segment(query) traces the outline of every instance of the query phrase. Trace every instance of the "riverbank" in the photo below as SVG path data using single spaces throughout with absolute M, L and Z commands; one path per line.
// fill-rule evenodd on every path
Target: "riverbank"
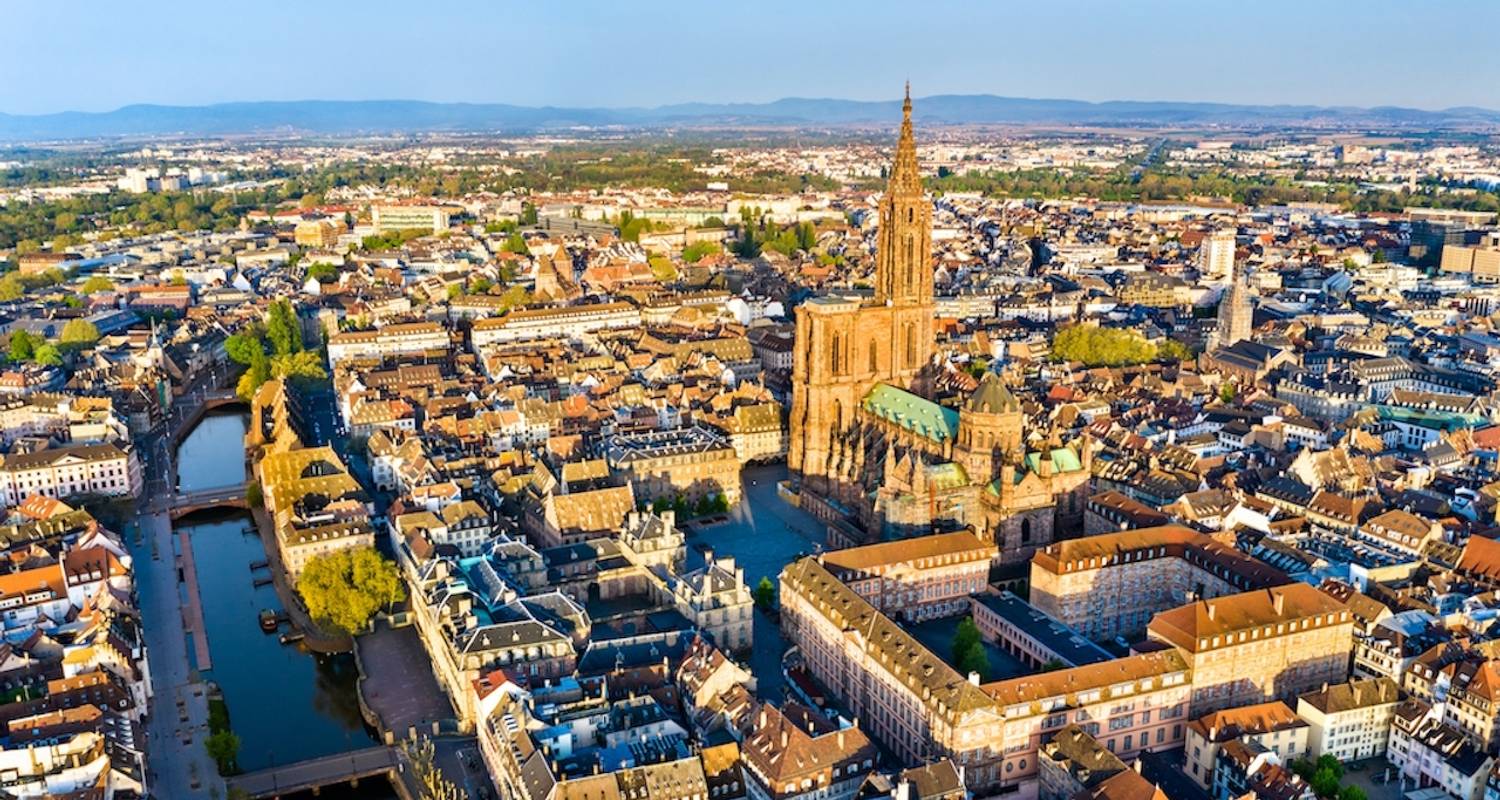
M 251 514 L 261 539 L 277 595 L 295 630 L 303 636 L 302 644 L 313 653 L 325 654 L 348 653 L 354 650 L 353 637 L 341 632 L 328 631 L 316 624 L 308 614 L 290 581 L 282 561 L 273 523 L 268 512 L 263 507 L 251 508 Z

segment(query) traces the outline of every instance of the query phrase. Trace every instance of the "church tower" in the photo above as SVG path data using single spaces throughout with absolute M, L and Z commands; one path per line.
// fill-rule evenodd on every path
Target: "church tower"
M 876 250 L 875 303 L 891 307 L 889 331 L 875 333 L 890 350 L 888 357 L 876 359 L 888 363 L 891 375 L 907 385 L 930 359 L 934 344 L 934 317 L 931 204 L 924 194 L 918 166 L 912 123 L 912 107 L 908 83 L 903 106 L 903 117 L 895 156 L 887 188 L 879 204 L 879 227 Z
M 1253 311 L 1251 305 L 1251 291 L 1245 278 L 1237 265 L 1231 268 L 1231 281 L 1221 300 L 1217 313 L 1217 322 L 1210 348 L 1227 347 L 1251 337 Z
M 878 205 L 875 294 L 873 300 L 823 295 L 797 306 L 788 464 L 793 476 L 802 480 L 803 488 L 826 496 L 838 481 L 831 458 L 835 440 L 852 426 L 861 401 L 878 382 L 909 390 L 931 358 L 935 343 L 930 201 L 923 194 L 912 124 L 912 107 L 908 85 L 903 107 L 903 117 L 887 189 Z
M 924 195 L 918 167 L 911 116 L 912 108 L 908 86 L 903 106 L 903 116 L 897 148 L 886 191 L 879 204 L 879 235 L 876 250 L 876 303 L 900 306 L 928 304 L 933 303 L 933 271 L 931 267 L 931 205 Z

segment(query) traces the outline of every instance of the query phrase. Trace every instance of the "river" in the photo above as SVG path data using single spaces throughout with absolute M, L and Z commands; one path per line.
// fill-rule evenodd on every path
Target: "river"
M 251 571 L 251 564 L 265 560 L 265 552 L 248 513 L 231 512 L 193 515 L 180 522 L 175 529 L 189 533 L 197 567 L 212 666 L 204 675 L 222 689 L 234 732 L 241 738 L 240 767 L 249 771 L 370 746 L 374 741 L 361 718 L 356 691 L 357 671 L 352 656 L 317 657 L 298 646 L 282 646 L 276 634 L 263 634 L 258 621 L 259 610 L 281 608 L 273 585 L 254 586 L 255 579 L 268 577 L 266 570 Z M 233 485 L 244 480 L 243 439 L 249 417 L 242 412 L 209 414 L 190 434 L 179 449 L 178 476 L 180 490 L 195 491 Z

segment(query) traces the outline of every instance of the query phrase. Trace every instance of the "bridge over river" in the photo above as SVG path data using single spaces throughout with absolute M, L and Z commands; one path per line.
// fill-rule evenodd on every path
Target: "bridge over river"
M 378 776 L 395 776 L 401 769 L 401 757 L 396 747 L 376 746 L 368 748 L 260 770 L 232 777 L 227 780 L 227 785 L 231 791 L 238 789 L 248 798 L 273 798 Z

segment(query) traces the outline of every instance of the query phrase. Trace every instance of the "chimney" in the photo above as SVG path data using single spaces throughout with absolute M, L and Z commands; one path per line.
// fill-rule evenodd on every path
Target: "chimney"
M 843 729 L 839 729 L 836 735 L 836 739 L 837 745 L 840 750 L 843 750 L 845 746 L 845 737 Z
M 1284 597 L 1285 597 L 1284 592 L 1278 592 L 1272 591 L 1273 599 L 1273 604 L 1276 614 L 1279 616 L 1283 614 L 1285 606 Z
M 1216 618 L 1216 605 L 1208 601 L 1204 601 L 1206 612 L 1208 619 L 1212 621 Z
M 978 671 L 971 671 L 968 675 L 968 679 L 969 683 L 976 687 L 980 685 L 980 677 Z

